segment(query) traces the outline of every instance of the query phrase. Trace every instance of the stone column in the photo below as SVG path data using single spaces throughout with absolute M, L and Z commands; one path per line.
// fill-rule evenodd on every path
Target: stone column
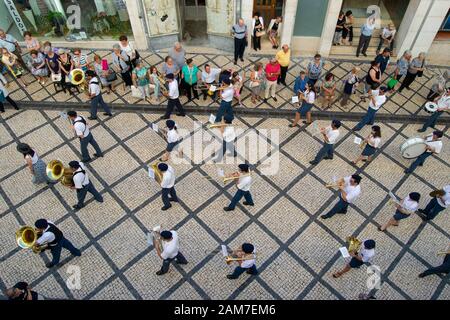
M 284 13 L 283 17 L 282 28 L 280 43 L 281 46 L 285 44 L 291 45 L 295 23 L 296 13 L 297 12 L 298 0 L 285 0 L 283 9 Z M 268 20 L 267 24 L 270 22 Z
M 127 1 L 127 9 L 130 20 L 130 23 L 132 28 L 134 39 L 134 43 L 137 49 L 144 50 L 148 49 L 148 44 L 147 33 L 145 29 L 144 16 L 145 12 L 141 11 L 139 1 Z
M 246 53 L 250 52 L 251 40 L 251 36 L 250 32 L 252 24 L 253 14 L 254 9 L 253 7 L 254 1 L 252 0 L 240 0 L 242 1 L 241 6 L 241 17 L 243 18 L 248 29 L 248 35 L 247 39 L 249 45 L 246 50 Z M 239 17 L 236 18 L 239 19 Z M 237 20 L 236 23 L 238 22 Z
M 331 50 L 332 42 L 334 35 L 336 24 L 337 19 L 342 6 L 343 0 L 329 0 L 328 5 L 327 13 L 325 19 L 323 28 L 321 38 L 319 49 L 319 53 L 324 56 L 329 56 L 330 50 Z

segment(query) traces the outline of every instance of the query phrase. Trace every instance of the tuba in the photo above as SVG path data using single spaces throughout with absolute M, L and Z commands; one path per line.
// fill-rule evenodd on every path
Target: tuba
M 158 184 L 161 184 L 163 176 L 163 174 L 158 168 L 158 162 L 151 164 L 150 167 L 154 172 L 155 180 Z
M 44 248 L 45 250 L 46 245 L 39 246 L 35 243 L 39 237 L 39 235 L 37 231 L 33 227 L 27 226 L 23 226 L 16 231 L 16 239 L 18 246 L 24 249 L 26 249 L 31 248 L 34 253 L 40 253 Z
M 447 193 L 443 190 L 435 190 L 431 192 L 430 192 L 429 196 L 432 197 L 442 197 Z
M 85 91 L 87 89 L 88 85 L 85 79 L 85 72 L 81 69 L 74 69 L 70 72 L 69 76 L 70 82 L 71 80 L 72 85 L 76 86 L 80 86 L 80 89 L 81 91 Z
M 348 251 L 351 252 L 355 252 L 355 253 L 359 251 L 360 247 L 361 247 L 362 241 L 359 240 L 355 237 L 351 236 L 347 238 L 348 246 Z
M 52 160 L 47 166 L 46 171 L 47 177 L 52 181 L 61 181 L 61 184 L 69 187 L 74 186 L 73 177 L 73 170 L 70 168 L 65 168 L 60 160 Z

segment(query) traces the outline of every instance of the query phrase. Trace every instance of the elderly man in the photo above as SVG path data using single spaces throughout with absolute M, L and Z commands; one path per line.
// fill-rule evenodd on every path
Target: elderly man
M 247 27 L 244 22 L 244 21 L 241 17 L 238 22 L 238 24 L 233 25 L 232 29 L 232 33 L 234 37 L 234 63 L 236 66 L 237 62 L 238 57 L 242 62 L 244 61 L 243 57 L 246 45 L 247 45 Z
M 6 34 L 4 30 L 0 28 L 0 48 L 6 48 L 9 52 L 14 54 L 16 55 L 19 62 L 24 69 L 29 71 L 28 67 L 24 61 L 21 54 L 21 50 L 17 40 L 12 36 L 10 34 Z
M 289 47 L 286 43 L 282 46 L 282 50 L 279 51 L 276 55 L 276 59 L 280 65 L 281 67 L 281 71 L 280 75 L 277 80 L 277 84 L 282 84 L 285 86 L 287 86 L 286 82 L 285 82 L 288 69 L 289 65 L 291 52 Z
M 186 53 L 179 42 L 175 42 L 174 47 L 169 50 L 168 55 L 169 56 L 170 56 L 181 71 L 182 68 L 185 64 L 186 59 L 185 57 Z
M 280 74 L 280 69 L 281 69 L 280 65 L 275 57 L 271 58 L 270 63 L 266 65 L 265 69 L 266 77 L 266 82 L 265 95 L 264 102 L 266 102 L 269 97 L 269 93 L 270 91 L 270 96 L 275 100 L 273 101 L 277 101 L 276 95 L 277 81 Z

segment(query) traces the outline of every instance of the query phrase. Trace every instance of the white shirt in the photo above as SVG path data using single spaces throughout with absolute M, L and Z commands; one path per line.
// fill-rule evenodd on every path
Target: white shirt
M 364 244 L 363 246 L 359 253 L 361 257 L 363 262 L 366 263 L 368 262 L 374 257 L 375 253 L 375 249 L 368 249 L 364 248 Z
M 178 84 L 176 79 L 172 80 L 174 81 L 169 82 L 169 98 L 172 99 L 177 99 L 179 96 Z
M 49 232 L 48 229 L 50 228 L 50 224 L 44 231 L 41 237 L 38 238 L 36 242 L 39 245 L 46 244 L 44 243 L 49 243 L 55 240 L 55 235 L 53 232 Z M 47 220 L 48 223 L 55 224 L 49 220 Z
M 235 131 L 233 126 L 226 126 L 223 133 L 223 140 L 226 142 L 231 142 L 235 140 L 236 136 Z
M 251 268 L 254 264 L 255 266 L 256 260 L 257 259 L 250 259 L 248 260 L 243 260 L 240 266 L 243 268 Z M 255 249 L 253 252 L 253 256 L 255 253 Z M 246 255 L 247 257 L 250 255 Z
M 450 96 L 446 95 L 443 95 L 437 102 L 438 108 L 448 110 L 450 110 Z
M 388 27 L 385 27 L 382 32 L 382 37 L 385 38 L 389 38 L 390 36 L 394 37 L 396 32 L 396 30 L 395 29 L 391 31 Z
M 94 94 L 94 96 L 98 96 L 101 92 L 100 82 L 99 81 L 97 77 L 93 77 L 89 82 L 89 92 L 90 94 Z
M 205 72 L 207 71 L 202 71 L 202 81 L 206 83 L 211 83 L 215 81 L 217 75 L 219 75 L 221 71 L 221 69 L 215 68 L 210 68 L 210 73 Z
M 74 128 L 78 137 L 79 136 L 83 135 L 85 137 L 87 137 L 90 133 L 89 127 L 82 122 L 75 122 L 77 121 L 81 121 L 83 117 L 79 116 L 73 121 L 74 124 Z
M 443 190 L 446 192 L 444 196 L 442 197 L 437 197 L 437 202 L 438 200 L 439 205 L 445 208 L 447 208 L 450 204 L 450 185 L 448 185 L 443 188 Z
M 172 240 L 170 241 L 164 241 L 163 239 L 162 244 L 163 250 L 161 253 L 161 257 L 164 259 L 172 259 L 176 257 L 178 253 L 179 249 L 179 243 L 178 236 L 176 231 L 170 230 L 172 234 Z
M 175 172 L 173 168 L 169 165 L 168 164 L 168 169 L 167 171 L 163 173 L 163 175 L 161 183 L 161 187 L 164 188 L 171 188 L 174 186 L 175 182 Z
M 381 138 L 380 137 L 376 137 L 370 136 L 369 141 L 370 145 L 375 148 L 378 148 L 381 142 Z
M 222 91 L 222 99 L 227 102 L 231 102 L 233 98 L 234 94 L 234 90 L 233 86 L 229 85 L 231 86 Z
M 414 212 L 418 209 L 419 205 L 419 203 L 413 200 L 412 201 L 408 195 L 406 198 L 405 197 L 401 203 L 402 208 L 409 211 Z
M 89 180 L 86 169 L 85 165 L 81 162 L 79 162 L 80 166 L 80 168 L 75 171 L 74 172 L 73 181 L 76 189 L 81 189 L 85 186 L 89 184 Z M 84 175 L 83 173 L 79 173 L 75 175 L 76 172 L 80 172 L 83 170 L 85 171 Z
M 359 196 L 361 192 L 361 188 L 359 184 L 355 186 L 350 185 L 350 182 L 351 176 L 349 176 L 344 178 L 345 188 L 344 186 L 344 191 L 346 194 L 346 199 L 347 203 L 353 203 L 354 200 Z
M 122 50 L 131 58 L 133 53 L 135 52 L 134 46 L 133 45 L 131 41 L 128 41 L 128 45 L 127 46 L 123 46 L 120 42 L 119 44 L 121 48 L 121 50 Z
M 177 130 L 173 129 L 172 130 L 168 130 L 167 135 L 168 144 L 169 143 L 173 143 L 179 141 L 179 134 L 178 136 Z
M 247 176 L 239 178 L 237 186 L 237 188 L 243 191 L 249 191 L 252 183 L 252 177 L 250 176 Z M 246 175 L 250 173 L 246 173 L 242 172 L 241 175 Z
M 379 90 L 372 90 L 372 97 L 373 95 L 375 102 L 375 106 L 372 101 L 373 100 L 370 100 L 369 107 L 375 110 L 379 110 L 381 107 L 386 101 L 386 96 L 384 95 L 380 96 L 379 94 Z
M 326 128 L 326 135 L 329 141 L 326 143 L 331 144 L 332 144 L 336 143 L 337 139 L 338 138 L 340 133 L 338 129 L 333 130 L 331 127 L 332 126 L 330 126 Z
M 307 91 L 305 96 L 306 100 L 307 103 L 312 104 L 314 103 L 315 99 L 315 93 L 312 91 Z
M 24 158 L 31 159 L 32 164 L 36 164 L 38 162 L 39 158 L 36 152 L 33 153 L 35 154 L 31 157 L 32 156 L 28 155 Z
M 429 135 L 426 140 L 426 144 L 431 147 L 434 148 L 434 153 L 438 154 L 441 152 L 443 145 L 441 140 L 432 141 L 432 135 Z M 430 153 L 432 152 L 427 150 L 426 152 L 430 152 Z

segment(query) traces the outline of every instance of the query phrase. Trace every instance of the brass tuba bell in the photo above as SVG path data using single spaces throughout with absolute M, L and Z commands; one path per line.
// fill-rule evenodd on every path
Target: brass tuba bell
M 61 181 L 61 184 L 65 186 L 72 186 L 74 185 L 73 178 L 73 170 L 69 168 L 65 168 L 60 160 L 51 160 L 47 166 L 46 171 L 47 177 L 52 181 Z
M 362 242 L 355 237 L 351 236 L 347 238 L 348 246 L 348 251 L 351 252 L 358 252 L 361 246 Z
M 35 229 L 29 226 L 24 226 L 22 227 L 16 231 L 16 240 L 19 247 L 24 248 L 29 248 L 33 247 L 38 237 L 37 233 Z
M 77 86 L 79 86 L 82 91 L 87 90 L 85 89 L 89 86 L 88 85 L 85 79 L 85 72 L 81 69 L 74 69 L 70 72 L 69 77 L 70 81 L 72 85 Z

